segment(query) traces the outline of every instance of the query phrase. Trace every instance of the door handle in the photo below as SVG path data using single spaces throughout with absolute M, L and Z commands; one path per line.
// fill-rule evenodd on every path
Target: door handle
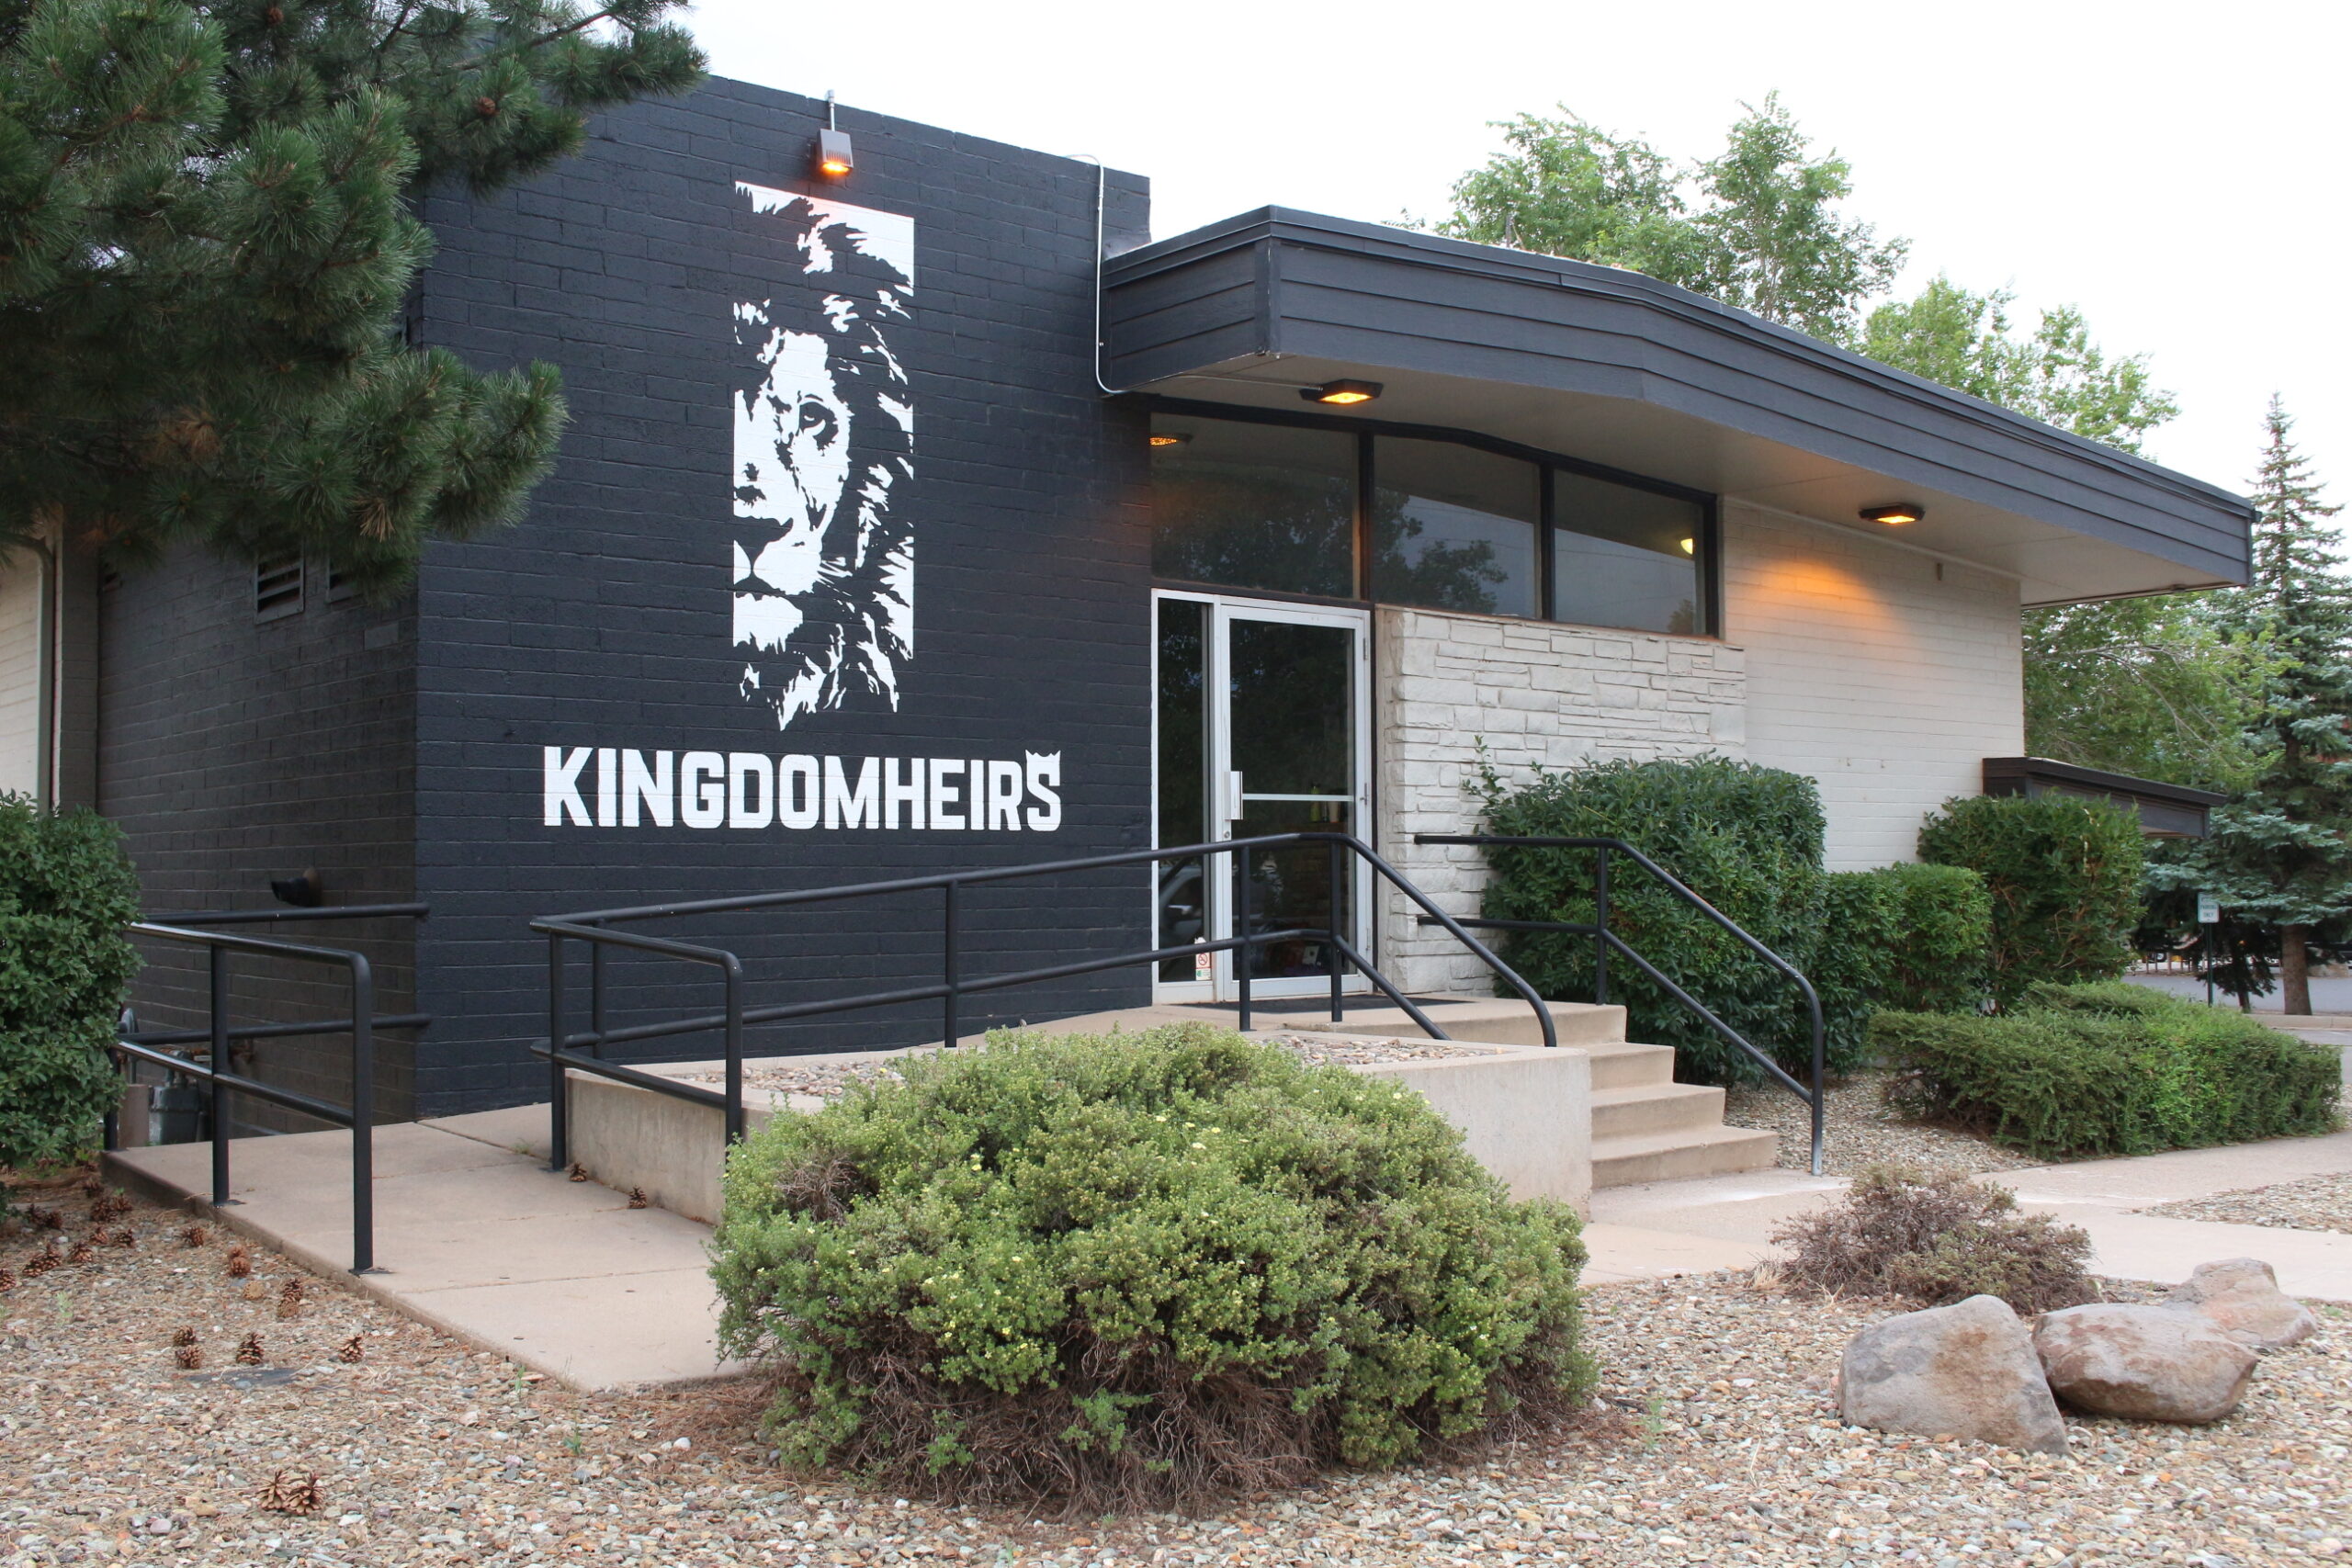
M 1223 815 L 1228 824 L 1238 819 L 1245 815 L 1244 799 L 1244 774 L 1239 771 L 1229 771 L 1226 773 L 1227 797 Z

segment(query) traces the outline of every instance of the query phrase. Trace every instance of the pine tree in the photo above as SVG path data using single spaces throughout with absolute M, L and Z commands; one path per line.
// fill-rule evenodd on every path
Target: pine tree
M 2326 521 L 2341 508 L 2320 502 L 2320 487 L 2290 438 L 2292 422 L 2274 396 L 2266 419 L 2267 440 L 2257 481 L 2252 582 L 2243 597 L 2244 636 L 2264 648 L 2268 671 L 2251 741 L 2270 754 L 2252 791 L 2213 812 L 2210 836 L 2165 876 L 2167 883 L 2213 893 L 2234 921 L 2260 923 L 2278 931 L 2282 1008 L 2289 1014 L 2309 1014 L 2308 946 L 2321 930 L 2352 917 L 2352 585 L 2336 570 L 2338 530 Z
M 579 144 L 594 108 L 696 82 L 702 61 L 685 32 L 662 19 L 677 0 L 628 0 L 594 11 L 550 0 L 0 0 L 0 549 L 46 526 L 119 560 L 151 559 L 171 541 L 194 538 L 229 555 L 320 551 L 368 587 L 401 581 L 428 537 L 463 536 L 510 517 L 551 458 L 564 416 L 559 378 L 545 365 L 488 374 L 404 339 L 401 312 L 432 245 L 411 198 L 438 180 L 487 188 L 544 168 Z

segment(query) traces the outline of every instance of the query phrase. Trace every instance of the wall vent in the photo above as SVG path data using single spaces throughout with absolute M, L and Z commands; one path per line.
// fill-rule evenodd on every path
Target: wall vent
M 304 606 L 304 566 L 299 555 L 259 560 L 255 563 L 254 583 L 254 615 L 256 621 L 269 621 L 301 613 Z
M 352 577 L 333 561 L 328 559 L 323 565 L 326 585 L 326 602 L 331 604 L 345 603 L 356 597 L 356 586 Z

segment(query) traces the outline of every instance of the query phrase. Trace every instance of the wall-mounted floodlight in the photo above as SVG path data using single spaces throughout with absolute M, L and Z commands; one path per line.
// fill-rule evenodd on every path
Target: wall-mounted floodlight
M 847 176 L 854 167 L 852 140 L 848 133 L 831 129 L 820 130 L 816 164 L 818 173 L 826 178 L 838 179 Z
M 1859 514 L 1862 520 L 1891 525 L 1906 525 L 1919 521 L 1924 515 L 1924 507 L 1917 502 L 1898 502 L 1862 508 Z
M 1148 445 L 1155 448 L 1171 447 L 1188 443 L 1192 438 L 1189 434 L 1167 432 L 1154 432 L 1148 435 Z
M 1683 537 L 1679 542 L 1680 551 L 1687 556 L 1695 556 L 1695 540 L 1691 537 Z
M 1306 400 L 1339 406 L 1351 406 L 1368 402 L 1379 397 L 1384 389 L 1381 383 L 1367 380 L 1344 378 L 1330 381 L 1318 386 L 1300 389 L 1300 395 Z

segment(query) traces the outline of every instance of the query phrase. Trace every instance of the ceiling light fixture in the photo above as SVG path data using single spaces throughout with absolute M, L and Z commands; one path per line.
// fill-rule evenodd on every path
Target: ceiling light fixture
M 1351 406 L 1368 402 L 1378 398 L 1384 389 L 1381 383 L 1363 379 L 1342 378 L 1327 382 L 1317 386 L 1299 389 L 1303 400 L 1336 406 Z
M 1925 508 L 1917 502 L 1898 502 L 1862 508 L 1859 514 L 1862 520 L 1891 525 L 1907 525 L 1922 520 Z
M 1185 434 L 1164 432 L 1152 432 L 1148 437 L 1148 445 L 1153 447 L 1170 447 L 1188 443 L 1193 437 Z
M 819 133 L 815 167 L 819 175 L 829 179 L 840 179 L 847 176 L 854 167 L 854 150 L 850 136 L 838 129 L 833 92 L 829 89 L 826 99 L 827 125 Z
M 1680 551 L 1687 556 L 1695 556 L 1695 540 L 1690 537 L 1683 537 L 1679 542 Z

